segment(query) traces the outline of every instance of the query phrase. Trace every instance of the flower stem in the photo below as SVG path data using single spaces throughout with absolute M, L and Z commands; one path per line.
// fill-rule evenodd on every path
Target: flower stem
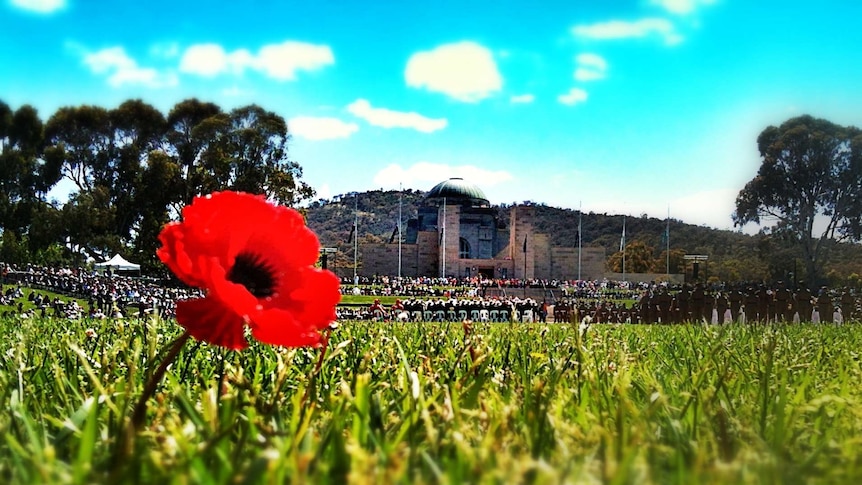
M 143 424 L 146 414 L 148 400 L 153 396 L 169 365 L 174 362 L 181 349 L 190 337 L 190 333 L 187 331 L 174 341 L 171 347 L 159 366 L 151 376 L 133 411 L 130 431 L 134 432 Z
M 189 332 L 185 332 L 172 343 L 167 353 L 156 370 L 150 377 L 134 409 L 131 421 L 124 426 L 117 442 L 113 458 L 114 469 L 109 484 L 118 482 L 125 460 L 133 450 L 134 437 L 145 420 L 148 399 L 152 398 L 169 365 L 173 363 L 186 342 L 190 337 Z
M 331 330 L 327 329 L 323 337 L 323 342 L 319 357 L 314 370 L 309 379 L 308 388 L 307 386 L 301 400 L 302 408 L 306 410 L 306 404 L 310 397 L 312 389 L 315 388 L 317 377 L 321 371 L 323 362 L 328 349 L 329 341 Z

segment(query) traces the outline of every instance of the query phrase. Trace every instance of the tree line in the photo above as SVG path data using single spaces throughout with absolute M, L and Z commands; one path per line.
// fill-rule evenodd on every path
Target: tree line
M 828 257 L 820 260 L 817 273 L 812 275 L 804 264 L 802 248 L 783 233 L 766 228 L 755 234 L 747 234 L 737 230 L 723 230 L 686 223 L 677 219 L 660 219 L 643 215 L 626 218 L 626 272 L 631 273 L 664 273 L 669 267 L 670 273 L 686 273 L 691 279 L 694 266 L 683 258 L 687 254 L 707 255 L 710 260 L 700 264 L 700 280 L 729 282 L 771 282 L 784 281 L 789 287 L 824 284 L 862 288 L 862 247 L 854 243 L 829 239 L 823 245 Z M 318 234 L 323 245 L 339 249 L 337 254 L 329 258 L 330 267 L 353 268 L 353 221 L 358 220 L 358 244 L 396 242 L 399 201 L 404 224 L 416 215 L 418 207 L 423 203 L 425 192 L 405 188 L 404 192 L 379 190 L 336 196 L 329 200 L 320 199 L 306 207 L 308 224 Z M 575 210 L 530 203 L 535 209 L 534 226 L 537 232 L 547 234 L 552 245 L 577 248 L 580 223 L 582 246 L 605 247 L 608 271 L 622 272 L 622 253 L 620 247 L 623 216 L 591 212 L 580 214 Z M 492 206 L 504 221 L 508 221 L 508 209 L 513 204 Z M 360 248 L 359 265 L 363 261 Z
M 34 107 L 26 105 L 13 109 L 0 99 L 0 259 L 7 262 L 68 263 L 80 264 L 87 258 L 100 259 L 120 251 L 149 269 L 157 268 L 154 254 L 158 244 L 157 236 L 164 224 L 177 217 L 182 207 L 190 202 L 195 195 L 230 189 L 265 194 L 268 198 L 292 206 L 313 196 L 314 190 L 301 179 L 302 167 L 288 156 L 289 131 L 284 117 L 253 104 L 226 111 L 214 103 L 189 98 L 176 104 L 166 115 L 147 103 L 131 99 L 112 109 L 89 105 L 61 107 L 44 122 Z M 48 193 L 63 180 L 71 189 L 67 201 L 49 200 Z
M 111 109 L 87 105 L 61 107 L 44 122 L 35 108 L 27 104 L 14 109 L 0 99 L 0 260 L 7 262 L 63 263 L 82 264 L 86 258 L 102 259 L 120 251 L 149 270 L 159 269 L 154 256 L 159 230 L 197 195 L 228 189 L 262 194 L 289 207 L 312 198 L 315 191 L 302 180 L 302 167 L 288 156 L 289 127 L 282 117 L 253 104 L 226 111 L 216 104 L 191 98 L 178 103 L 166 114 L 136 98 Z M 804 281 L 810 286 L 824 282 L 857 285 L 862 273 L 862 259 L 858 242 L 862 236 L 862 130 L 805 115 L 765 128 L 757 140 L 762 162 L 756 176 L 739 192 L 733 217 L 736 224 L 758 223 L 762 230 L 755 237 L 645 217 L 628 219 L 627 272 L 663 272 L 669 259 L 671 272 L 686 271 L 683 254 L 709 254 L 710 276 L 726 281 L 785 280 Z M 349 263 L 353 236 L 365 242 L 388 242 L 395 236 L 398 197 L 403 201 L 403 221 L 414 215 L 424 193 L 409 190 L 402 193 L 374 191 L 314 202 L 307 209 L 309 225 L 320 234 L 323 245 L 338 246 L 342 264 Z M 622 216 L 584 214 L 580 233 L 581 216 L 575 211 L 537 205 L 537 230 L 549 235 L 554 245 L 577 246 L 579 234 L 583 243 L 604 246 L 609 254 L 609 270 L 621 270 L 622 255 L 618 253 Z M 62 182 L 70 189 L 67 201 L 49 200 L 48 193 Z M 361 221 L 359 234 L 350 233 L 355 217 Z

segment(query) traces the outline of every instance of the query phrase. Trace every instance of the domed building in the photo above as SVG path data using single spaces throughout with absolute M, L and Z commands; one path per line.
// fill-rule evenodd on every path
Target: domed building
M 460 178 L 451 178 L 437 184 L 426 194 L 424 202 L 418 209 L 417 217 L 407 222 L 405 239 L 400 248 L 400 263 L 402 276 L 431 276 L 552 279 L 601 278 L 604 272 L 605 253 L 603 248 L 582 248 L 579 259 L 577 247 L 563 247 L 551 246 L 549 237 L 534 230 L 535 207 L 523 205 L 503 210 L 491 206 L 485 194 L 479 187 Z M 399 249 L 396 244 L 363 244 L 361 274 L 367 276 L 377 274 L 398 275 Z

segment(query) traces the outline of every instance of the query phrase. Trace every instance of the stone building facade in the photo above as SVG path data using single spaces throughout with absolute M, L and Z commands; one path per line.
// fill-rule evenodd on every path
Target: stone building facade
M 417 219 L 408 220 L 405 240 L 400 246 L 401 275 L 406 276 L 434 276 L 511 278 L 573 280 L 579 276 L 583 279 L 601 279 L 604 273 L 606 257 L 604 247 L 582 247 L 578 258 L 579 248 L 553 246 L 548 235 L 537 232 L 534 227 L 535 206 L 515 206 L 508 209 L 508 214 L 502 214 L 490 205 L 482 190 L 458 177 L 439 183 L 427 193 L 424 204 L 418 209 Z M 360 244 L 360 275 L 398 275 L 399 256 L 399 244 Z

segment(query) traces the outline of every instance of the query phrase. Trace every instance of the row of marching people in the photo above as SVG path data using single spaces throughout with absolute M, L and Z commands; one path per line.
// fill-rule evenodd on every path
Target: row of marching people
M 385 307 L 377 298 L 370 307 L 357 309 L 339 308 L 339 319 L 374 320 L 394 320 L 418 322 L 430 322 L 463 321 L 467 320 L 491 322 L 545 322 L 548 310 L 547 302 L 539 303 L 530 298 L 522 299 L 518 298 L 494 299 L 473 298 L 463 299 L 450 298 L 425 300 L 419 299 L 396 300 L 390 307 Z
M 776 287 L 756 286 L 731 286 L 716 292 L 705 291 L 701 284 L 691 288 L 684 285 L 680 291 L 671 293 L 665 287 L 644 291 L 637 302 L 629 308 L 620 303 L 598 300 L 588 301 L 567 300 L 558 302 L 555 306 L 555 321 L 567 321 L 590 315 L 595 322 L 616 323 L 676 323 L 704 321 L 710 323 L 746 322 L 750 323 L 787 322 L 841 323 L 848 320 L 855 320 L 859 313 L 859 298 L 851 291 L 832 292 L 824 287 L 815 296 L 805 288 L 792 292 L 780 282 Z

